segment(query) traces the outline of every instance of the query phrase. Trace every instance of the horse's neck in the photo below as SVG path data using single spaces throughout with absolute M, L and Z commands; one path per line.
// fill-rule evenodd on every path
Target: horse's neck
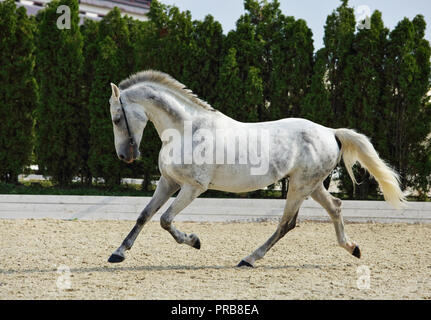
M 160 91 L 160 100 L 157 106 L 153 106 L 146 110 L 149 116 L 149 120 L 153 123 L 160 137 L 161 133 L 168 129 L 175 129 L 181 132 L 183 129 L 184 121 L 192 121 L 199 114 L 198 106 L 194 106 L 187 98 L 176 92 L 173 90 L 165 89 Z
M 168 100 L 169 107 L 183 119 L 190 120 L 192 118 L 201 114 L 206 110 L 199 106 L 194 102 L 185 94 L 180 91 L 164 86 L 160 86 L 160 91 L 163 96 Z
M 192 98 L 183 93 L 162 85 L 151 83 L 148 87 L 152 91 L 157 93 L 154 98 L 157 100 L 157 103 L 145 105 L 143 106 L 149 119 L 154 125 L 160 137 L 164 131 L 168 129 L 174 129 L 183 132 L 185 122 L 197 122 L 193 124 L 212 122 L 210 121 L 215 120 L 215 121 L 222 120 L 227 124 L 238 123 L 237 121 L 219 112 L 201 105 Z M 135 88 L 137 91 L 142 93 L 142 87 L 140 88 Z M 134 97 L 139 98 L 139 92 Z M 147 99 L 143 95 L 141 99 Z M 204 119 L 207 121 L 200 121 Z

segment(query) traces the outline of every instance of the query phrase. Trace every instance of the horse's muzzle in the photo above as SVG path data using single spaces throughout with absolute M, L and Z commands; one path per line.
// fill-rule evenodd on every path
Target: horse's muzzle
M 120 155 L 119 153 L 118 158 L 121 160 L 129 164 L 133 162 L 135 159 L 132 157 L 126 157 L 125 155 L 121 154 Z
M 130 164 L 131 163 L 135 160 L 140 157 L 140 153 L 138 148 L 134 148 L 127 151 L 131 151 L 129 152 L 124 152 L 118 153 L 118 158 L 126 163 Z

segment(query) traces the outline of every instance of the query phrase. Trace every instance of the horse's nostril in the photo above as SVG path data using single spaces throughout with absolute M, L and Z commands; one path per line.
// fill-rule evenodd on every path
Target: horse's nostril
M 123 160 L 125 159 L 125 156 L 122 154 L 120 154 L 119 157 L 122 161 Z

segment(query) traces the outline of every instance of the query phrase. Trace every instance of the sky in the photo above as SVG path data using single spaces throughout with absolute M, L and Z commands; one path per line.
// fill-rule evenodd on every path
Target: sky
M 424 16 L 427 23 L 425 38 L 431 42 L 431 0 L 350 0 L 349 5 L 354 8 L 358 18 L 369 8 L 371 13 L 375 10 L 381 11 L 385 26 L 391 30 L 405 17 L 413 19 L 415 15 L 420 14 Z M 341 0 L 279 0 L 281 9 L 284 15 L 293 16 L 297 19 L 304 19 L 312 30 L 315 50 L 320 49 L 323 45 L 324 26 L 328 15 L 339 6 Z M 244 13 L 243 0 L 158 0 L 163 3 L 179 7 L 181 11 L 190 10 L 193 19 L 202 20 L 207 14 L 211 14 L 214 18 L 222 24 L 224 33 L 227 34 L 230 30 L 235 29 L 236 20 Z

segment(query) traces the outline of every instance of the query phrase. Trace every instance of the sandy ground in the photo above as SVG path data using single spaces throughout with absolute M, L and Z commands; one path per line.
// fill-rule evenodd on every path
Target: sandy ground
M 301 221 L 298 227 L 290 232 L 252 269 L 234 267 L 240 260 L 265 241 L 275 230 L 276 222 L 244 223 L 175 223 L 181 231 L 198 233 L 202 243 L 201 251 L 178 243 L 154 221 L 147 225 L 123 263 L 114 265 L 106 262 L 110 254 L 120 243 L 133 226 L 132 221 L 68 221 L 46 220 L 0 220 L 0 299 L 431 299 L 431 224 L 346 224 L 346 230 L 350 237 L 360 245 L 363 256 L 359 261 L 337 245 L 333 224 Z

